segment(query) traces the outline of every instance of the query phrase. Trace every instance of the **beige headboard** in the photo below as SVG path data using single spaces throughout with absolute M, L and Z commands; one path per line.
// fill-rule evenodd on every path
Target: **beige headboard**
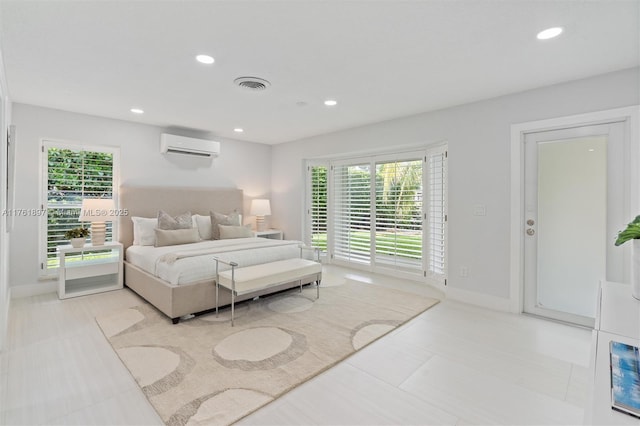
M 172 215 L 177 215 L 189 210 L 192 214 L 208 215 L 211 210 L 226 214 L 235 210 L 241 213 L 243 212 L 243 190 L 232 188 L 175 187 L 147 187 L 121 186 L 119 196 L 119 209 L 128 211 L 128 215 L 119 217 L 118 227 L 119 239 L 126 249 L 133 243 L 133 229 L 132 216 L 147 217 L 157 217 L 158 210 L 163 210 Z

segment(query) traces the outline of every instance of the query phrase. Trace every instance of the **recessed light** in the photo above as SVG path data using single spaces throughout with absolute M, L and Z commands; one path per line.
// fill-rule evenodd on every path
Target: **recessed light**
M 337 105 L 337 101 L 333 100 L 328 100 L 324 101 L 324 103 L 326 106 L 333 106 Z
M 587 152 L 593 152 L 596 150 L 592 148 L 591 148 L 587 150 L 589 151 Z
M 138 114 L 143 114 L 144 112 L 145 111 L 139 108 L 132 108 L 129 110 L 133 113 Z
M 545 40 L 553 38 L 558 36 L 563 32 L 563 28 L 559 27 L 551 27 L 553 28 L 549 28 L 542 31 L 537 34 L 537 39 L 541 40 Z
M 215 60 L 214 59 L 214 58 L 208 55 L 201 54 L 196 56 L 196 60 L 201 63 L 206 64 L 213 64 Z
M 244 131 L 242 128 L 234 128 L 234 132 L 241 133 Z

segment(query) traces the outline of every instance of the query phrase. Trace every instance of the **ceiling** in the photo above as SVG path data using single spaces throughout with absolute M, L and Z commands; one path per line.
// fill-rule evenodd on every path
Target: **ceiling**
M 0 0 L 1 40 L 10 98 L 17 102 L 167 127 L 180 127 L 201 131 L 211 136 L 274 144 L 480 100 L 640 65 L 640 2 L 635 0 L 555 1 L 530 0 L 324 1 L 50 1 Z M 272 82 L 268 89 L 256 92 L 236 86 L 233 79 L 244 76 L 260 77 Z M 535 38 L 540 29 L 561 25 L 565 32 L 556 39 L 540 41 Z M 196 54 L 213 55 L 216 63 L 205 66 L 195 61 Z M 334 98 L 339 104 L 330 108 L 322 102 Z M 130 113 L 131 107 L 144 109 L 144 115 Z M 244 133 L 233 132 L 239 126 Z

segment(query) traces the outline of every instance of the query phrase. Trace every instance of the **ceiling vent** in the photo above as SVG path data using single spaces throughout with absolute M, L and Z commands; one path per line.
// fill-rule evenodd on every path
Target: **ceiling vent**
M 272 84 L 268 81 L 257 77 L 240 77 L 234 80 L 234 82 L 237 85 L 243 88 L 254 91 L 260 91 L 264 90 Z

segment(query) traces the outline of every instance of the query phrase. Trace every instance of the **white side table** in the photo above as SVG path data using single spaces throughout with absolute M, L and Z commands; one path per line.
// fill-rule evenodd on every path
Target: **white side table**
M 123 288 L 123 245 L 117 242 L 107 242 L 103 245 L 95 246 L 88 244 L 81 248 L 74 248 L 70 245 L 59 246 L 57 250 L 59 261 L 59 272 L 58 297 L 63 299 L 119 289 Z
M 283 238 L 283 232 L 282 230 L 274 229 L 267 229 L 269 230 L 259 231 L 254 231 L 254 236 L 256 237 L 260 237 L 264 238 L 282 240 Z

